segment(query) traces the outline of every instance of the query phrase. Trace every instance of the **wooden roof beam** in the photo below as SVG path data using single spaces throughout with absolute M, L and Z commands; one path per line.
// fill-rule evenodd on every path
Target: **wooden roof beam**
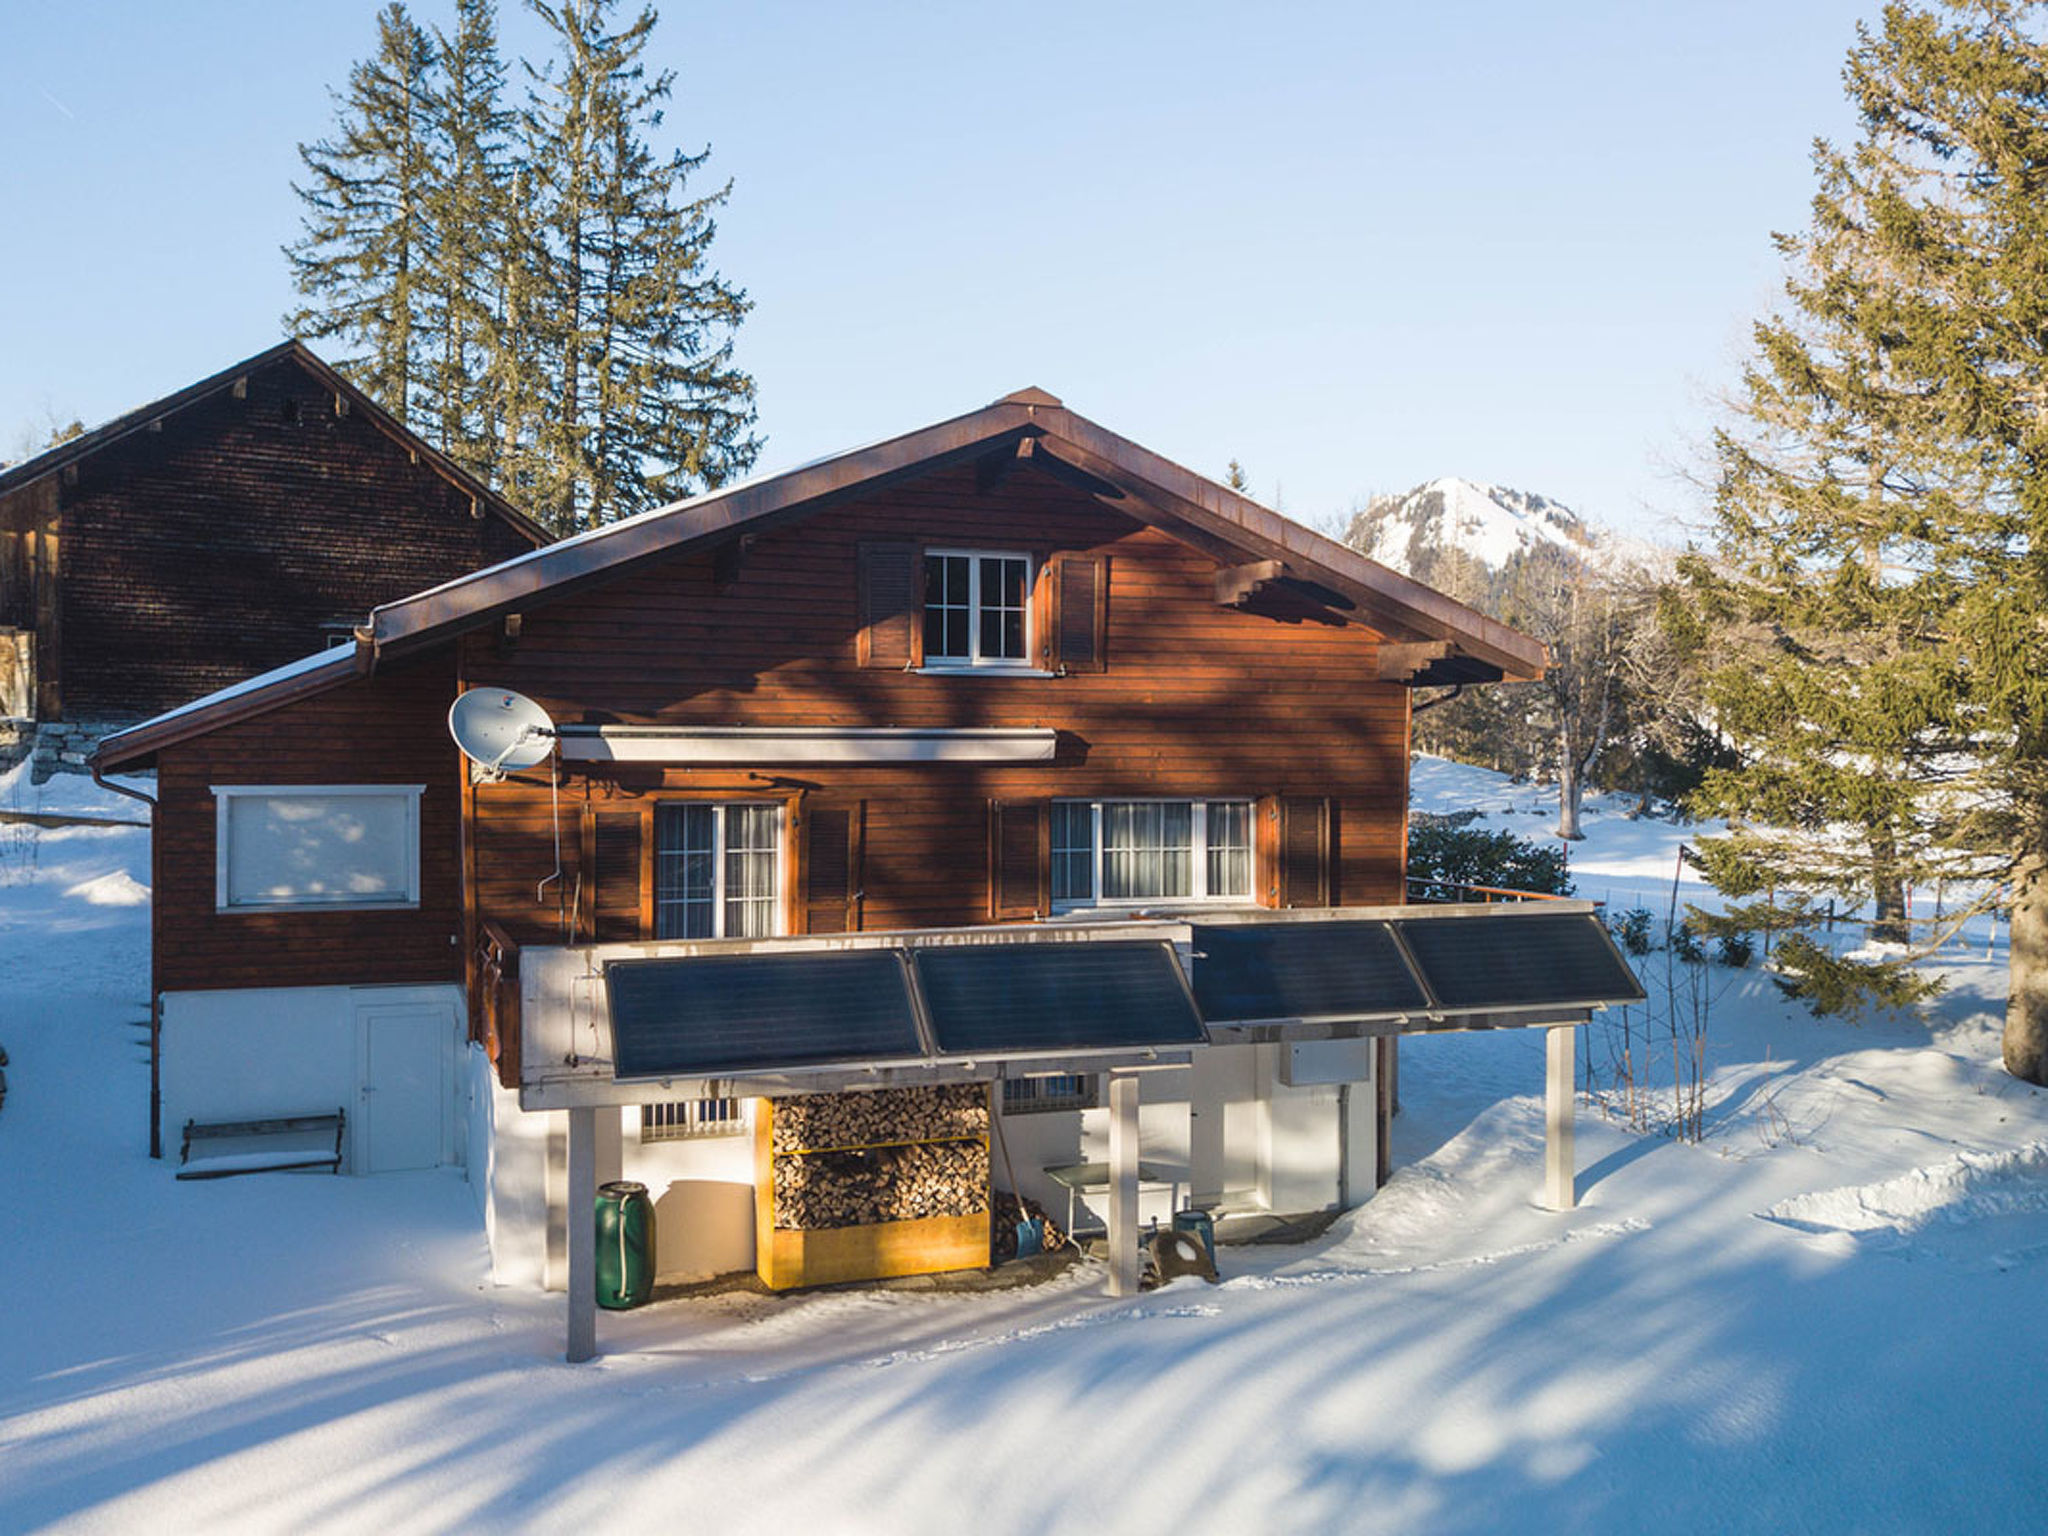
M 1005 482 L 1016 467 L 1031 460 L 1035 449 L 1035 437 L 1023 436 L 1012 445 L 983 455 L 975 461 L 975 478 L 977 495 L 988 495 Z
M 1378 656 L 1378 675 L 1381 680 L 1412 688 L 1455 686 L 1502 681 L 1502 669 L 1464 653 L 1456 644 L 1449 642 L 1427 642 L 1411 644 L 1382 644 Z
M 1267 559 L 1222 568 L 1215 575 L 1215 595 L 1218 606 L 1243 608 L 1259 594 L 1282 578 L 1288 572 L 1285 562 L 1275 559 Z
M 1261 559 L 1297 560 L 1318 572 L 1318 582 L 1359 605 L 1366 623 L 1395 640 L 1455 640 L 1467 654 L 1519 679 L 1540 677 L 1548 657 L 1541 643 L 1433 589 L 1367 559 L 1357 551 L 1280 516 L 1067 410 L 1041 412 L 1039 419 L 1047 435 L 1040 448 L 1118 487 L 1130 500 L 1148 504 L 1178 522 Z
M 1243 545 L 1231 542 L 1195 527 L 1080 466 L 1068 445 L 1042 439 L 1034 461 L 1038 468 L 1092 496 L 1103 507 L 1155 528 L 1209 556 L 1222 566 L 1241 565 L 1249 552 Z
M 1449 641 L 1380 645 L 1378 656 L 1378 677 L 1383 681 L 1407 684 L 1433 664 L 1452 655 L 1455 648 Z

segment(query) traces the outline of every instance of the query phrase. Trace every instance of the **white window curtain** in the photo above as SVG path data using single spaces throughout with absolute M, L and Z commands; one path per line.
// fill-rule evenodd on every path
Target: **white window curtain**
M 1251 804 L 1247 801 L 1055 801 L 1052 807 L 1050 837 L 1052 899 L 1059 904 L 1249 899 L 1252 891 Z
M 656 937 L 665 938 L 756 937 L 772 935 L 778 927 L 781 808 L 772 804 L 663 804 L 656 809 Z

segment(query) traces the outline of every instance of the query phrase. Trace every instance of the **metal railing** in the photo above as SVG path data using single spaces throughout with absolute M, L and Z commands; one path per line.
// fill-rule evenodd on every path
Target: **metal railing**
M 640 1105 L 640 1142 L 648 1143 L 743 1135 L 752 1128 L 747 1101 L 737 1098 L 714 1099 L 646 1104 Z
M 1483 903 L 1531 901 L 1550 901 L 1576 899 L 1559 894 L 1413 877 L 1408 877 L 1405 882 L 1407 900 L 1419 904 L 1444 904 L 1475 901 Z M 1595 908 L 1604 907 L 1604 903 L 1595 901 Z

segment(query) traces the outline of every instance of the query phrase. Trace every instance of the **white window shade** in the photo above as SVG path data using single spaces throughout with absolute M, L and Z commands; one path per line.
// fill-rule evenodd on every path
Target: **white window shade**
M 223 911 L 311 907 L 412 907 L 419 903 L 419 803 L 423 786 L 217 786 L 217 907 Z

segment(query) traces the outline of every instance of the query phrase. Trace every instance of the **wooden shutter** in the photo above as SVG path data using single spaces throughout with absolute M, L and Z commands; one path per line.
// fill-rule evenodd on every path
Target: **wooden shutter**
M 1277 905 L 1284 907 L 1320 907 L 1329 905 L 1329 802 L 1321 797 L 1282 797 L 1277 802 L 1278 826 L 1276 844 L 1278 875 Z
M 1062 555 L 1053 562 L 1054 612 L 1054 663 L 1068 671 L 1104 671 L 1108 561 L 1100 557 Z
M 865 803 L 856 808 L 813 808 L 806 813 L 804 891 L 805 932 L 822 934 L 856 931 L 859 927 L 861 833 Z
M 1048 863 L 1046 802 L 1038 800 L 991 800 L 990 805 L 989 857 L 990 863 L 990 917 L 994 920 L 1022 920 L 1042 915 L 1049 909 L 1045 894 Z
M 613 810 L 595 809 L 589 831 L 593 867 L 585 885 L 589 911 L 587 924 L 593 943 L 636 941 L 647 936 L 643 929 L 642 811 L 636 806 Z
M 857 560 L 860 603 L 858 649 L 858 664 L 865 667 L 901 669 L 921 664 L 923 588 L 921 550 L 915 543 L 870 541 L 859 544 Z

